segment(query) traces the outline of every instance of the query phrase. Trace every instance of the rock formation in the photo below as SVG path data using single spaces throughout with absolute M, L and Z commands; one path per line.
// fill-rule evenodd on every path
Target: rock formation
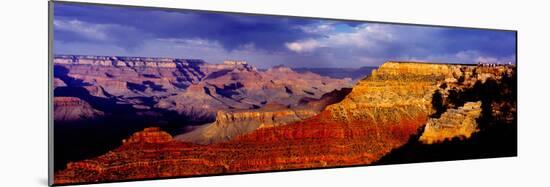
M 163 138 L 160 142 L 149 141 L 141 136 L 157 136 L 161 133 L 154 129 L 155 133 L 140 132 L 139 141 L 127 141 L 120 147 L 100 157 L 68 164 L 67 169 L 55 173 L 55 183 L 59 184 L 171 177 L 293 169 L 362 165 L 373 163 L 391 151 L 405 144 L 431 117 L 440 119 L 428 123 L 435 128 L 456 114 L 466 112 L 469 119 L 475 117 L 476 103 L 467 103 L 464 107 L 456 109 L 462 105 L 441 107 L 446 101 L 442 95 L 434 94 L 437 90 L 449 88 L 441 85 L 455 80 L 462 86 L 467 75 L 475 78 L 487 77 L 486 81 L 500 77 L 498 68 L 464 65 L 397 62 L 387 62 L 365 79 L 360 80 L 348 95 L 340 102 L 327 106 L 318 115 L 288 124 L 265 128 L 259 128 L 249 133 L 238 136 L 228 141 L 206 145 L 201 145 Z M 247 124 L 250 116 L 264 116 L 259 118 L 273 117 L 275 114 L 261 113 L 220 113 L 218 119 L 220 124 L 237 121 Z M 427 132 L 442 138 L 440 131 L 432 131 L 430 126 Z M 288 71 L 284 68 L 271 70 L 280 73 Z M 510 67 L 503 67 L 503 72 L 509 71 Z M 218 131 L 214 133 L 226 133 Z
M 462 139 L 470 138 L 472 134 L 479 131 L 478 120 L 482 113 L 482 106 L 487 105 L 485 115 L 498 115 L 506 112 L 508 118 L 514 118 L 510 116 L 514 111 L 511 112 L 501 109 L 500 106 L 505 106 L 515 110 L 515 104 L 511 101 L 514 99 L 510 97 L 497 102 L 492 97 L 497 94 L 502 95 L 510 94 L 508 88 L 501 90 L 496 86 L 491 86 L 490 83 L 499 84 L 505 84 L 499 82 L 513 74 L 514 69 L 507 66 L 484 67 L 482 66 L 467 66 L 460 67 L 459 71 L 455 71 L 454 76 L 447 78 L 439 84 L 433 95 L 432 104 L 435 110 L 432 117 L 426 125 L 423 134 L 419 137 L 419 142 L 430 144 L 439 143 L 457 138 Z M 492 91 L 487 92 L 488 88 Z
M 206 70 L 213 70 L 217 68 L 199 68 L 205 61 L 197 60 L 158 58 L 122 57 L 86 56 L 55 56 L 54 61 L 55 70 L 54 75 L 70 86 L 94 85 L 99 86 L 111 95 L 129 97 L 133 96 L 152 95 L 164 96 L 171 92 L 175 92 L 179 91 L 193 83 L 197 83 L 204 75 Z
M 65 82 L 58 78 L 54 78 L 53 83 L 54 88 L 60 87 L 64 87 L 68 85 L 65 84 Z
M 219 111 L 216 115 L 216 121 L 212 123 L 203 125 L 195 130 L 191 132 L 179 135 L 175 139 L 182 141 L 191 142 L 201 144 L 208 144 L 231 140 L 237 136 L 246 134 L 260 128 L 268 128 L 283 125 L 302 120 L 313 116 L 317 114 L 327 106 L 341 101 L 352 89 L 344 88 L 340 90 L 335 90 L 324 95 L 318 99 L 306 97 L 301 99 L 297 106 L 286 106 L 275 102 L 265 104 L 265 106 L 256 110 L 245 110 Z
M 87 119 L 94 119 L 103 115 L 104 113 L 95 109 L 90 106 L 90 104 L 78 98 L 74 97 L 54 97 L 54 120 L 59 121 L 73 121 Z
M 358 82 L 351 92 L 341 103 L 327 107 L 327 113 L 330 113 L 330 118 L 344 123 L 357 121 L 377 123 L 395 123 L 405 119 L 417 119 L 418 116 L 426 116 L 432 112 L 431 105 L 431 98 L 434 90 L 441 81 L 448 77 L 452 77 L 454 66 L 443 64 L 426 64 L 399 62 L 387 62 L 382 65 L 376 70 L 366 79 Z
M 134 133 L 130 138 L 123 140 L 123 143 L 131 144 L 132 143 L 166 143 L 172 141 L 172 136 L 169 134 L 165 132 L 160 130 L 160 128 L 156 127 L 149 127 L 140 132 Z
M 208 116 L 214 116 L 220 110 L 228 111 L 235 110 L 241 110 L 262 108 L 266 103 L 278 102 L 283 105 L 292 106 L 297 105 L 301 98 L 308 97 L 318 99 L 324 94 L 345 87 L 351 87 L 351 81 L 347 80 L 334 79 L 311 73 L 298 74 L 287 67 L 274 67 L 264 72 L 251 69 L 234 69 L 230 71 L 215 72 L 204 78 L 201 82 L 192 85 L 184 92 L 160 100 L 156 107 L 185 112 L 186 111 L 191 111 Z
M 277 101 L 285 105 L 297 105 L 300 99 L 307 97 L 319 99 L 323 94 L 345 87 L 351 87 L 351 81 L 346 79 L 334 79 L 311 73 L 297 73 L 287 67 L 275 67 L 263 72 L 243 61 L 226 61 L 222 64 L 211 64 L 200 60 L 188 59 L 130 57 L 86 56 L 76 56 L 60 55 L 54 57 L 54 85 L 56 89 L 71 88 L 73 94 L 76 88 L 83 88 L 92 96 L 116 100 L 120 104 L 128 104 L 139 110 L 146 110 L 156 108 L 164 110 L 175 111 L 182 115 L 199 120 L 208 121 L 214 118 L 218 110 L 249 109 L 262 108 L 265 104 Z M 69 96 L 80 97 L 76 95 Z
M 215 122 L 204 125 L 191 132 L 180 135 L 176 137 L 177 140 L 202 144 L 210 144 L 230 140 L 239 135 L 243 135 L 253 131 L 259 128 L 264 128 L 287 124 L 293 122 L 302 120 L 314 116 L 317 112 L 310 110 L 303 110 L 281 109 L 283 110 L 271 111 L 259 111 L 225 112 L 221 111 L 217 113 Z
M 429 119 L 421 136 L 418 141 L 428 144 L 436 143 L 441 142 L 455 138 L 469 138 L 471 135 L 479 130 L 476 120 L 480 116 L 481 112 L 481 102 L 468 102 L 463 106 L 456 109 L 449 109 L 438 118 L 433 118 Z

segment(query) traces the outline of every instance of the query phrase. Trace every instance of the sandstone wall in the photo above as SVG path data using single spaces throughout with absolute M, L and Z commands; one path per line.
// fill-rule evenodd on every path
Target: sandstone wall
M 440 118 L 432 118 L 428 121 L 422 134 L 419 139 L 420 142 L 428 144 L 443 142 L 455 138 L 469 138 L 471 135 L 479 130 L 476 120 L 480 116 L 481 112 L 481 102 L 468 102 L 463 106 L 456 109 L 450 109 L 443 113 Z
M 379 69 L 374 71 L 369 77 L 361 81 L 354 87 L 352 91 L 342 102 L 328 107 L 326 111 L 331 114 L 330 118 L 343 122 L 361 121 L 381 123 L 398 122 L 404 119 L 413 119 L 418 116 L 426 116 L 432 112 L 431 105 L 431 99 L 433 92 L 441 81 L 452 76 L 460 66 L 441 64 L 427 64 L 396 62 L 386 62 Z

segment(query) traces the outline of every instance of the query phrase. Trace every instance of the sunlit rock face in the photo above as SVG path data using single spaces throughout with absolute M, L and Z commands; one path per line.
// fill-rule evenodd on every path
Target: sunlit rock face
M 292 124 L 265 129 L 259 129 L 249 134 L 239 137 L 234 141 L 242 144 L 258 146 L 267 145 L 274 147 L 271 154 L 259 159 L 267 159 L 271 157 L 279 158 L 283 168 L 317 167 L 348 165 L 370 164 L 389 152 L 393 149 L 405 144 L 410 137 L 427 121 L 429 115 L 433 112 L 431 99 L 440 82 L 453 75 L 454 65 L 395 62 L 387 62 L 365 79 L 359 81 L 342 101 L 328 106 L 318 115 Z M 277 162 L 269 162 L 271 166 L 278 165 Z M 287 152 L 294 153 L 286 156 Z M 253 167 L 251 164 L 246 167 Z
M 259 128 L 268 128 L 288 124 L 306 119 L 316 115 L 327 106 L 341 101 L 352 89 L 344 88 L 340 90 L 335 90 L 324 95 L 318 99 L 307 97 L 301 99 L 298 105 L 288 106 L 278 103 L 268 103 L 262 108 L 254 110 L 243 110 L 221 111 L 217 112 L 215 122 L 203 125 L 191 132 L 176 136 L 176 140 L 203 144 L 207 144 L 228 141 L 238 136 L 249 133 Z
M 443 64 L 429 64 L 398 62 L 387 62 L 382 65 L 367 78 L 357 83 L 354 87 L 352 92 L 342 102 L 328 107 L 327 112 L 331 114 L 330 118 L 342 122 L 350 122 L 359 121 L 379 123 L 394 123 L 406 119 L 410 120 L 420 116 L 426 116 L 432 111 L 431 106 L 431 97 L 437 85 L 446 78 L 453 76 L 454 66 Z
M 513 72 L 514 68 L 507 66 L 496 66 L 492 67 L 482 66 L 466 66 L 460 68 L 460 73 L 455 73 L 453 77 L 446 78 L 433 93 L 432 105 L 435 111 L 427 123 L 422 134 L 419 139 L 420 142 L 427 144 L 441 143 L 455 138 L 462 139 L 467 139 L 480 130 L 478 121 L 482 115 L 483 105 L 486 105 L 485 118 L 499 119 L 504 115 L 511 120 L 516 108 L 512 98 L 491 99 L 489 100 L 484 98 L 493 98 L 492 94 L 500 94 L 505 95 L 510 94 L 511 90 L 505 86 L 499 86 L 499 84 L 506 84 L 503 79 L 509 79 Z M 505 107 L 509 110 L 504 110 L 500 107 Z M 499 87 L 505 88 L 501 91 Z M 489 93 L 491 92 L 501 92 L 499 93 Z
M 188 142 L 192 142 L 200 144 L 208 144 L 225 141 L 228 141 L 239 135 L 246 134 L 260 128 L 267 128 L 302 120 L 314 116 L 317 112 L 309 110 L 300 110 L 280 109 L 282 110 L 273 111 L 225 112 L 218 112 L 216 116 L 216 121 L 213 123 L 204 125 L 191 132 L 180 135 L 175 138 L 178 140 Z
M 430 118 L 426 125 L 422 134 L 418 141 L 428 144 L 443 142 L 455 138 L 467 138 L 471 137 L 471 135 L 479 130 L 476 120 L 480 116 L 481 112 L 481 102 L 468 102 L 463 106 L 456 109 L 449 109 L 438 118 Z
M 443 91 L 452 88 L 456 78 L 456 88 L 466 89 L 472 79 L 489 81 L 493 78 L 497 78 L 508 68 L 492 67 L 480 67 L 465 65 L 431 64 L 400 62 L 389 62 L 384 64 L 370 76 L 359 81 L 347 95 L 339 101 L 324 107 L 317 115 L 283 125 L 275 125 L 264 128 L 258 128 L 231 138 L 227 141 L 203 145 L 171 139 L 157 143 L 142 141 L 127 142 L 118 148 L 102 156 L 88 160 L 71 163 L 66 169 L 56 173 L 55 180 L 57 184 L 80 182 L 88 182 L 201 175 L 277 170 L 359 165 L 372 164 L 391 151 L 402 146 L 426 124 L 430 125 L 425 132 L 439 138 L 444 136 L 448 131 L 434 131 L 432 127 L 440 127 L 447 120 L 455 120 L 455 114 L 463 114 L 464 118 L 475 119 L 479 102 L 473 102 L 454 106 L 447 103 L 448 93 Z M 252 124 L 248 119 L 255 118 L 266 123 L 277 123 L 279 118 L 272 119 L 275 115 L 274 111 L 282 111 L 281 106 L 264 113 L 240 113 L 233 111 L 218 114 L 217 122 L 212 125 L 229 126 L 238 124 L 256 126 L 257 120 Z M 210 132 L 227 135 L 231 128 L 224 127 L 228 131 L 204 130 L 206 135 Z M 466 131 L 458 130 L 453 136 Z M 459 130 L 463 124 L 457 124 Z M 295 114 L 283 115 L 279 116 L 291 116 Z
M 434 113 L 436 109 L 433 108 L 434 102 L 432 98 L 437 90 L 440 94 L 444 103 L 449 95 L 451 90 L 458 93 L 470 88 L 474 87 L 477 82 L 484 83 L 487 79 L 499 80 L 505 75 L 509 75 L 514 71 L 512 67 L 505 66 L 487 67 L 471 65 L 443 64 L 428 64 L 409 62 L 386 62 L 379 69 L 374 71 L 368 78 L 357 83 L 354 87 L 352 92 L 341 102 L 335 105 L 330 106 L 326 109 L 332 114 L 331 118 L 344 122 L 355 121 L 373 121 L 377 123 L 394 122 L 404 119 L 408 119 L 419 114 L 425 116 Z M 455 108 L 460 106 L 444 106 L 444 108 L 450 107 Z

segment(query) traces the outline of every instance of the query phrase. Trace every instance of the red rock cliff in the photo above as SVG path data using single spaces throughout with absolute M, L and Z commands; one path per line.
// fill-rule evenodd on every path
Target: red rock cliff
M 431 101 L 433 94 L 445 80 L 455 79 L 471 71 L 462 71 L 465 69 L 475 69 L 475 66 L 389 62 L 384 64 L 369 77 L 358 82 L 349 95 L 340 102 L 329 106 L 318 115 L 307 119 L 286 125 L 269 128 L 261 128 L 227 142 L 205 145 L 186 143 L 163 138 L 160 142 L 141 140 L 148 136 L 162 134 L 155 129 L 155 133 L 141 132 L 136 135 L 140 141 L 128 141 L 119 148 L 97 158 L 69 164 L 68 168 L 55 174 L 55 183 L 59 184 L 167 177 L 203 175 L 260 171 L 358 165 L 371 164 L 395 148 L 402 146 L 428 120 L 428 116 L 434 112 Z

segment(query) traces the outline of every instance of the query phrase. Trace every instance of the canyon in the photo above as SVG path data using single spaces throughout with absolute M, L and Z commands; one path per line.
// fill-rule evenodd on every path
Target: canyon
M 245 61 L 227 60 L 219 64 L 209 63 L 199 59 L 105 56 L 55 55 L 53 61 L 54 77 L 52 83 L 54 90 L 54 104 L 55 148 L 55 170 L 64 169 L 68 162 L 99 156 L 121 145 L 120 140 L 153 124 L 157 125 L 178 139 L 186 137 L 188 141 L 207 143 L 225 141 L 258 128 L 284 124 L 303 119 L 317 114 L 322 108 L 340 97 L 338 91 L 352 87 L 352 79 L 340 79 L 323 76 L 308 71 L 297 72 L 286 66 L 277 66 L 266 69 L 258 69 Z M 244 116 L 248 117 L 239 125 L 212 125 L 207 129 L 208 124 L 231 123 L 227 119 L 237 119 Z M 228 116 L 226 120 L 218 119 L 218 113 Z M 271 115 L 257 111 L 273 111 Z M 246 113 L 256 113 L 251 116 Z
M 235 137 L 241 135 L 246 134 L 260 128 L 267 128 L 287 124 L 305 119 L 316 115 L 327 106 L 341 101 L 352 89 L 344 88 L 343 89 L 334 91 L 324 94 L 321 98 L 317 99 L 307 97 L 300 100 L 298 104 L 291 108 L 278 103 L 270 103 L 260 109 L 254 110 L 228 111 L 219 111 L 216 115 L 216 121 L 202 126 L 191 132 L 176 136 L 175 139 L 182 141 L 191 142 L 201 144 L 208 144 L 231 140 Z
M 339 89 L 352 86 L 352 79 L 336 79 L 309 72 L 298 73 L 287 67 L 277 66 L 261 71 L 244 61 L 236 61 L 228 60 L 221 64 L 213 64 L 196 59 L 129 57 L 56 55 L 54 59 L 54 91 L 61 95 L 83 98 L 82 93 L 74 94 L 79 91 L 94 97 L 112 99 L 118 104 L 130 105 L 134 110 L 149 110 L 153 108 L 176 112 L 198 122 L 205 122 L 214 120 L 216 113 L 221 110 L 227 111 L 260 108 L 267 104 L 275 101 L 291 107 L 305 97 L 318 99 L 324 94 Z
M 516 116 L 515 87 L 515 66 L 485 66 L 461 64 L 443 64 L 408 62 L 386 62 L 368 76 L 357 81 L 350 91 L 336 87 L 350 81 L 323 77 L 312 73 L 298 74 L 288 67 L 275 67 L 264 72 L 251 71 L 244 67 L 201 79 L 187 86 L 188 91 L 162 97 L 153 107 L 170 109 L 176 111 L 194 111 L 197 115 L 214 116 L 215 121 L 174 137 L 153 124 L 121 141 L 120 146 L 98 157 L 68 163 L 65 169 L 56 172 L 54 182 L 58 184 L 66 184 L 207 175 L 312 168 L 318 168 L 378 164 L 389 157 L 400 158 L 407 156 L 411 150 L 402 151 L 412 144 L 430 146 L 451 140 L 471 141 L 496 128 L 515 125 Z M 212 115 L 208 108 L 192 108 L 197 104 L 211 103 L 213 99 L 218 101 L 212 106 L 218 111 Z M 242 87 L 253 89 L 256 94 L 245 97 Z M 243 77 L 247 80 L 269 80 L 263 81 L 240 82 L 243 87 L 233 81 Z M 60 78 L 67 86 L 72 83 Z M 229 87 L 231 92 L 219 91 Z M 283 77 L 280 81 L 274 80 L 276 76 Z M 288 97 L 300 93 L 302 97 Z M 291 80 L 296 84 L 283 84 Z M 208 95 L 217 92 L 217 96 Z

